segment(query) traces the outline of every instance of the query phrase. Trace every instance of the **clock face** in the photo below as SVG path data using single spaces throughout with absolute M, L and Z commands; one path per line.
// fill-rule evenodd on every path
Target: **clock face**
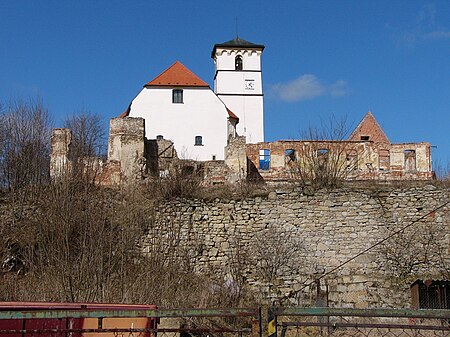
M 245 79 L 244 84 L 244 89 L 247 90 L 254 90 L 255 88 L 255 80 L 251 79 Z

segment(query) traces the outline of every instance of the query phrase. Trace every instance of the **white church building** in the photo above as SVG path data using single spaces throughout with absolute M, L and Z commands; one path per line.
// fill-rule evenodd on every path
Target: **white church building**
M 261 57 L 264 46 L 251 43 L 240 38 L 236 38 L 227 42 L 214 45 L 212 55 L 215 65 L 214 91 L 201 79 L 178 61 L 145 85 L 121 117 L 141 117 L 145 119 L 145 135 L 147 139 L 168 139 L 173 141 L 179 157 L 184 159 L 205 160 L 223 160 L 225 147 L 230 137 L 245 136 L 247 143 L 264 142 L 262 81 L 261 70 Z

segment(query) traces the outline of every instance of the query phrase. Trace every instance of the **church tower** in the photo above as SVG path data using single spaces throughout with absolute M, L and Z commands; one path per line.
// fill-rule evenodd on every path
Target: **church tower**
M 264 141 L 264 114 L 262 84 L 261 67 L 261 56 L 264 49 L 264 45 L 253 44 L 238 37 L 234 39 L 220 44 L 215 44 L 211 55 L 215 64 L 214 91 L 217 95 L 226 105 L 231 110 L 236 114 L 239 119 L 239 123 L 237 126 L 237 132 L 239 135 L 246 136 L 246 143 L 255 143 Z

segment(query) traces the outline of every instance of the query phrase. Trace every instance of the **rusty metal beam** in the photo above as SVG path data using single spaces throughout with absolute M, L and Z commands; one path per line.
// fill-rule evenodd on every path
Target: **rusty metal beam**
M 40 334 L 45 333 L 49 334 L 56 333 L 111 333 L 109 332 L 118 333 L 184 333 L 225 333 L 247 333 L 251 332 L 251 329 L 211 329 L 205 328 L 183 329 L 159 329 L 137 328 L 119 328 L 97 329 L 79 329 L 75 328 L 71 329 L 47 328 L 40 329 L 0 329 L 0 334 L 34 333 L 38 333 Z
M 277 316 L 343 316 L 366 317 L 393 317 L 416 318 L 427 318 L 446 319 L 450 319 L 450 310 L 446 309 L 421 309 L 417 310 L 409 309 L 364 309 L 342 308 L 316 307 L 307 308 L 293 307 L 272 307 L 268 309 Z
M 237 316 L 248 317 L 254 317 L 259 319 L 260 315 L 259 308 L 231 308 L 229 309 L 162 309 L 140 310 L 42 310 L 20 311 L 0 311 L 0 319 L 34 319 L 32 318 L 45 319 L 72 318 L 97 318 L 126 317 L 130 318 L 137 317 L 148 317 L 152 318 L 173 317 L 233 317 Z
M 283 328 L 288 327 L 325 327 L 334 329 L 341 328 L 368 328 L 389 329 L 412 330 L 429 330 L 450 331 L 450 326 L 427 325 L 423 325 L 417 324 L 418 325 L 402 324 L 376 323 L 342 323 L 338 322 L 334 323 L 320 322 L 283 322 L 282 326 Z

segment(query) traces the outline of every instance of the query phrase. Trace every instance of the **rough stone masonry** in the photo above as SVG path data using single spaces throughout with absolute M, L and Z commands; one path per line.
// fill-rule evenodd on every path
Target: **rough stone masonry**
M 162 254 L 168 250 L 189 261 L 195 270 L 208 273 L 219 273 L 226 284 L 233 284 L 237 287 L 249 287 L 272 301 L 284 300 L 284 304 L 309 305 L 323 305 L 325 301 L 331 306 L 367 308 L 372 307 L 411 307 L 411 284 L 418 279 L 444 280 L 450 278 L 450 223 L 449 204 L 434 212 L 433 210 L 450 200 L 450 190 L 427 185 L 422 187 L 341 189 L 333 192 L 319 191 L 310 196 L 304 195 L 299 189 L 286 187 L 272 191 L 267 196 L 250 198 L 242 200 L 179 200 L 159 206 L 147 238 L 147 244 L 144 250 L 150 253 L 155 250 Z M 323 275 L 407 225 L 425 215 L 424 220 L 416 222 L 407 229 L 329 274 Z M 165 238 L 166 247 L 154 247 L 152 238 L 159 237 Z

